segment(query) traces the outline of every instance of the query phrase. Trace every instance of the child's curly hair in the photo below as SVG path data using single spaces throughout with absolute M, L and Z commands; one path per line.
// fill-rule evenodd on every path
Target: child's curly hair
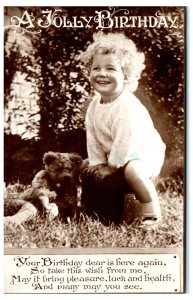
M 81 57 L 80 57 L 86 68 L 89 73 L 91 67 L 94 55 L 99 54 L 116 54 L 120 60 L 127 84 L 129 91 L 135 91 L 138 85 L 138 81 L 141 75 L 142 71 L 145 67 L 144 63 L 145 57 L 143 53 L 139 53 L 133 41 L 127 38 L 124 34 L 120 33 L 110 33 L 106 34 L 99 32 L 93 35 L 94 42 L 88 46 L 85 52 L 82 52 Z

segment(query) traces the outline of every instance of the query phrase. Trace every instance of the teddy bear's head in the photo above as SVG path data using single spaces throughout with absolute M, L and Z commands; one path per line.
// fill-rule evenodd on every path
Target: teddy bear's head
M 81 156 L 76 153 L 66 153 L 54 152 L 50 151 L 46 153 L 45 153 L 43 157 L 43 164 L 44 162 L 46 172 L 47 172 L 54 182 L 58 183 L 62 182 L 66 179 L 70 179 L 78 180 L 80 171 L 80 167 L 82 163 L 82 159 Z

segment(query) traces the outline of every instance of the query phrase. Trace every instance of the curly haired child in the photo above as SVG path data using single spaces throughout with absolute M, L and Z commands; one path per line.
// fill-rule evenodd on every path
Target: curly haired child
M 158 195 L 152 179 L 159 175 L 165 156 L 165 145 L 158 132 L 154 127 L 152 120 L 146 108 L 133 93 L 137 88 L 139 79 L 144 68 L 144 54 L 139 52 L 134 43 L 123 34 L 119 33 L 112 33 L 104 34 L 101 32 L 94 35 L 94 42 L 82 53 L 81 58 L 86 68 L 90 83 L 96 92 L 87 110 L 85 124 L 86 122 L 88 163 L 85 169 L 87 174 L 94 175 L 97 181 L 102 181 L 105 177 L 114 173 L 120 168 L 124 168 L 124 176 L 129 188 L 132 189 L 136 197 L 140 201 L 141 217 L 141 226 L 151 228 L 158 224 L 161 220 L 161 212 Z

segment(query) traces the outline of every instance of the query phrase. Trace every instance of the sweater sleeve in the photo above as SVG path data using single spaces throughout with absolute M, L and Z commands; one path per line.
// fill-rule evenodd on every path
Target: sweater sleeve
M 98 141 L 96 137 L 96 135 L 93 124 L 94 108 L 94 98 L 92 103 L 91 101 L 89 108 L 88 106 L 88 108 L 86 116 L 86 121 L 85 119 L 86 127 L 87 145 L 87 149 L 89 160 L 89 165 L 93 165 L 92 166 L 99 164 L 107 163 L 107 159 L 105 154 L 100 143 Z
M 134 150 L 134 144 L 133 146 L 132 136 L 131 132 L 126 120 L 121 119 L 117 122 L 116 123 L 117 126 L 114 141 L 112 145 L 111 151 L 108 158 L 108 163 L 110 166 L 118 168 L 123 166 L 130 160 L 135 158 L 136 154 Z
M 118 168 L 124 166 L 128 161 L 139 158 L 139 150 L 137 146 L 136 140 L 139 133 L 138 131 L 140 131 L 136 128 L 136 124 L 135 115 L 129 109 L 124 107 L 124 108 L 119 111 L 118 110 L 115 118 L 114 118 L 112 127 L 111 131 L 113 142 L 109 155 L 108 159 L 108 163 L 110 166 Z

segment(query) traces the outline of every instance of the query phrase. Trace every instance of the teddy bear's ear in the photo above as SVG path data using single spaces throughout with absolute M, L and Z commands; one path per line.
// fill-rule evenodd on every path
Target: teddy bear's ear
M 81 164 L 82 162 L 82 157 L 76 153 L 70 153 L 70 157 L 71 161 L 77 164 Z
M 46 153 L 45 153 L 43 157 L 43 163 L 46 165 L 50 165 L 57 157 L 57 153 L 50 151 Z

